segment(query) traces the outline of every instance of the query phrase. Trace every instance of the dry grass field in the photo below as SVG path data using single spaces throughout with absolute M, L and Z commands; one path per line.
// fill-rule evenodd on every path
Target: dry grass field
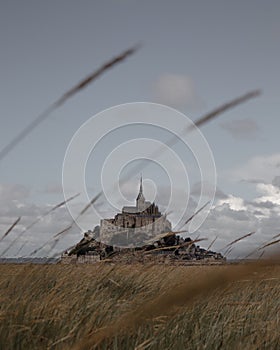
M 0 314 L 1 323 L 0 340 L 0 349 L 94 349 L 223 349 L 280 349 L 280 266 L 276 264 L 259 266 L 252 265 L 179 267 L 158 265 L 154 266 L 138 265 L 107 265 L 103 264 L 89 265 L 2 265 L 0 267 L 1 309 Z

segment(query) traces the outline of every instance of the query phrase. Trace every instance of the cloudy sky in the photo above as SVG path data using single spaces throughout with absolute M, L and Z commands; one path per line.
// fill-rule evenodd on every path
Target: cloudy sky
M 199 235 L 212 239 L 219 236 L 213 248 L 218 250 L 234 239 L 252 231 L 257 233 L 234 247 L 231 257 L 243 256 L 279 233 L 280 178 L 279 121 L 280 2 L 275 0 L 197 1 L 152 1 L 116 0 L 112 1 L 66 0 L 55 1 L 29 0 L 5 0 L 0 3 L 1 85 L 1 102 L 0 106 L 1 128 L 0 149 L 6 146 L 16 134 L 68 89 L 106 61 L 130 46 L 141 43 L 141 49 L 124 62 L 107 72 L 94 83 L 59 108 L 0 163 L 0 227 L 2 236 L 19 215 L 21 220 L 17 228 L 0 242 L 1 255 L 25 227 L 64 199 L 62 189 L 62 166 L 67 147 L 73 135 L 89 118 L 106 109 L 120 104 L 143 101 L 163 104 L 174 108 L 194 120 L 221 104 L 250 90 L 259 88 L 263 91 L 261 96 L 227 112 L 201 128 L 215 159 L 218 187 L 214 203 L 207 219 L 194 236 Z M 81 231 L 75 227 L 55 246 L 51 236 L 67 226 L 71 219 L 66 208 L 62 207 L 42 220 L 18 239 L 4 256 L 27 255 L 46 242 L 51 241 L 38 255 L 53 248 L 53 252 L 63 249 L 81 239 Z M 99 191 L 101 185 L 100 170 L 107 156 L 121 143 L 131 139 L 147 137 L 162 141 L 168 139 L 168 134 L 142 127 L 118 131 L 107 136 L 91 156 L 86 178 L 90 197 Z M 153 166 L 143 172 L 147 200 L 154 196 L 164 206 L 169 186 L 168 173 Z M 189 214 L 196 207 L 200 181 L 180 143 L 172 148 L 188 169 L 190 186 Z M 123 189 L 123 196 L 130 202 L 137 193 L 139 174 L 135 174 Z M 186 184 L 176 184 L 174 191 L 178 197 L 178 207 L 184 200 L 181 189 Z M 100 209 L 105 217 L 113 207 L 105 206 Z M 89 229 L 98 224 L 88 216 Z M 99 126 L 107 125 L 106 119 Z M 121 204 L 123 198 L 116 198 Z

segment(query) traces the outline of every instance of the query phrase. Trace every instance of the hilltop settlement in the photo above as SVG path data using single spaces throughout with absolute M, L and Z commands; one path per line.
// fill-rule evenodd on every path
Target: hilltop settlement
M 188 265 L 200 263 L 215 264 L 224 262 L 225 258 L 220 254 L 208 249 L 204 249 L 195 244 L 201 240 L 192 240 L 190 237 L 184 238 L 178 234 L 182 232 L 173 232 L 171 224 L 166 215 L 162 215 L 157 205 L 145 200 L 143 189 L 142 178 L 141 176 L 139 192 L 137 197 L 135 206 L 123 207 L 122 212 L 117 214 L 113 218 L 101 220 L 100 225 L 85 233 L 83 239 L 73 248 L 63 254 L 61 258 L 61 263 L 82 263 L 115 262 L 130 263 L 139 262 L 143 263 L 150 262 L 170 264 L 184 264 Z

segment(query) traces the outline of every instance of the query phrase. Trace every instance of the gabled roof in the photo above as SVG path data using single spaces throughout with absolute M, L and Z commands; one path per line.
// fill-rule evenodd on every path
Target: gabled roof
M 137 207 L 131 206 L 125 206 L 122 208 L 122 212 L 129 213 L 138 213 L 138 211 Z

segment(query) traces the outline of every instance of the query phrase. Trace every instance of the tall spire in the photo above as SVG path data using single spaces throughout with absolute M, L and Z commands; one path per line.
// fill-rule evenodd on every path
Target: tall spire
M 140 179 L 140 184 L 139 193 L 136 200 L 138 209 L 140 208 L 143 208 L 145 204 L 145 198 L 143 194 L 143 188 L 142 177 L 142 173 Z M 144 209 L 140 209 L 142 210 Z
M 142 181 L 142 174 L 141 172 L 140 183 L 140 189 L 139 194 L 143 194 L 143 190 Z

